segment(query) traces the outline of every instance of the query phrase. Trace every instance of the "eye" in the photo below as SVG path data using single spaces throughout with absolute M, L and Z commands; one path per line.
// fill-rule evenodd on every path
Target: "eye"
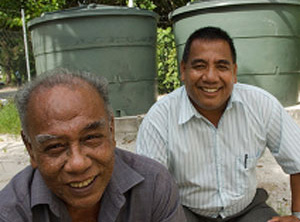
M 225 65 L 219 64 L 221 65 L 217 65 L 217 69 L 221 71 L 225 71 L 229 70 L 229 67 Z
M 85 145 L 90 147 L 94 147 L 99 145 L 100 144 L 101 144 L 103 136 L 102 134 L 90 134 L 83 137 L 84 138 L 80 141 Z
M 97 135 L 99 134 L 95 135 L 87 135 L 84 139 L 85 141 L 89 141 L 99 139 L 101 138 L 101 135 Z
M 66 151 L 67 145 L 68 144 L 60 143 L 55 143 L 47 145 L 46 145 L 43 150 L 47 153 L 51 155 L 58 155 L 64 151 L 65 149 Z
M 45 149 L 45 150 L 49 150 L 58 149 L 62 147 L 63 147 L 65 146 L 61 143 L 54 143 L 56 144 L 51 144 L 46 146 Z
M 197 65 L 193 65 L 192 68 L 196 70 L 202 70 L 206 68 L 206 65 L 204 64 L 195 64 Z

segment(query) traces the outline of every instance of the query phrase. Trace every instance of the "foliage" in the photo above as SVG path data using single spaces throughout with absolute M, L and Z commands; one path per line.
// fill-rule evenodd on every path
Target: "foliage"
M 10 84 L 12 80 L 12 79 L 16 79 L 14 75 L 15 75 L 17 71 L 20 73 L 25 73 L 26 71 L 25 67 L 24 54 L 24 44 L 21 32 L 13 31 L 2 30 L 1 32 L 0 30 L 0 60 L 1 72 L 7 75 L 5 76 L 6 84 Z
M 180 82 L 178 78 L 178 74 L 176 54 L 176 50 L 174 36 L 170 27 L 169 27 L 165 29 L 161 28 L 158 29 L 157 49 L 158 71 L 158 88 L 159 94 L 161 94 L 168 93 L 172 91 L 176 88 L 180 86 Z
M 169 92 L 180 85 L 177 75 L 177 65 L 175 44 L 171 29 L 171 23 L 168 17 L 169 13 L 179 7 L 186 5 L 190 1 L 186 0 L 134 0 L 134 5 L 139 8 L 151 10 L 155 12 L 159 15 L 158 27 L 158 43 L 157 47 L 158 71 L 159 93 L 164 93 Z M 112 5 L 126 6 L 129 0 L 53 0 L 49 1 L 41 0 L 0 0 L 0 29 L 3 30 L 17 31 L 22 32 L 22 23 L 20 11 L 23 8 L 25 12 L 27 22 L 35 17 L 39 17 L 42 13 L 55 11 L 78 6 L 81 4 L 89 4 L 93 3 L 97 4 Z M 13 74 L 18 70 L 22 69 L 26 64 L 13 64 L 24 55 L 24 47 L 21 42 L 10 47 L 0 42 L 0 66 L 7 66 L 3 68 L 7 76 L 6 80 L 8 84 L 14 77 Z M 12 61 L 7 61 L 9 57 Z M 25 71 L 21 72 L 24 76 Z M 32 69 L 35 66 L 31 64 Z
M 25 53 L 22 28 L 21 8 L 24 9 L 27 21 L 33 18 L 40 16 L 43 12 L 54 11 L 60 9 L 65 4 L 65 0 L 54 0 L 50 1 L 38 0 L 1 0 L 0 5 L 0 64 L 2 72 L 5 76 L 6 84 L 9 85 L 13 82 L 11 81 L 17 79 L 16 73 L 19 72 L 23 78 L 27 77 L 26 72 L 25 57 Z M 34 67 L 33 63 L 31 63 L 31 67 Z
M 142 9 L 154 10 L 157 6 L 151 1 L 147 0 L 136 0 L 135 2 L 135 6 L 136 6 Z
M 13 102 L 14 101 L 9 101 L 8 104 L 0 106 L 0 133 L 3 134 L 12 134 L 17 135 L 20 133 L 21 127 L 20 121 L 18 115 L 16 108 Z
M 66 5 L 66 0 L 53 0 L 49 1 L 41 0 L 1 0 L 0 3 L 0 27 L 8 29 L 8 28 L 11 29 L 20 30 L 22 26 L 21 11 L 22 7 L 23 8 L 26 16 L 27 21 L 31 19 L 39 16 L 44 12 L 49 12 L 57 10 L 61 8 Z

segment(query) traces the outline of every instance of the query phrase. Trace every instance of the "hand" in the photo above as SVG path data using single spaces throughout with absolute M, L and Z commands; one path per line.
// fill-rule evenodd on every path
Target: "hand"
M 296 217 L 292 215 L 288 215 L 290 216 L 278 216 L 274 217 L 270 220 L 266 221 L 269 222 L 300 222 L 300 219 L 299 219 Z

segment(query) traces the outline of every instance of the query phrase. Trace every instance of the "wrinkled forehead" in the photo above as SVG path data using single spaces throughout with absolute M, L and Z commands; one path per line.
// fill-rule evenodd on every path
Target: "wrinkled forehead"
M 37 91 L 35 95 L 33 95 L 28 107 L 29 111 L 27 112 L 26 123 L 28 127 L 28 136 L 34 141 L 35 136 L 40 134 L 42 135 L 46 134 L 53 135 L 66 135 L 70 133 L 77 135 L 76 133 L 89 129 L 108 127 L 109 117 L 106 111 L 103 99 L 98 94 L 93 88 L 80 88 L 82 87 L 72 88 L 62 85 L 58 85 L 51 88 L 44 88 Z
M 227 45 L 230 49 L 230 47 L 229 43 L 225 40 L 220 38 L 215 38 L 211 39 L 205 38 L 197 38 L 193 40 L 191 44 L 191 45 L 200 44 L 198 43 L 203 44 L 214 44 L 221 43 Z
M 35 90 L 32 94 L 28 103 L 27 112 L 27 118 L 37 117 L 50 118 L 66 118 L 70 115 L 70 118 L 75 115 L 80 115 L 80 113 L 88 114 L 93 112 L 95 113 L 98 108 L 102 112 L 106 110 L 104 102 L 102 98 L 96 90 L 92 87 L 86 83 L 82 82 L 81 85 L 73 84 L 67 85 L 63 84 L 59 84 L 52 87 L 41 86 Z
M 106 119 L 102 117 L 100 120 L 93 121 L 86 124 L 82 126 L 83 127 L 79 129 L 81 133 L 88 132 L 94 130 L 101 129 L 105 129 L 108 123 L 107 123 Z M 66 139 L 65 136 L 54 134 L 46 133 L 42 133 L 44 134 L 38 134 L 34 137 L 37 142 L 41 144 L 44 143 L 48 141 L 62 139 Z
M 193 41 L 191 45 L 190 54 L 197 53 L 195 54 L 206 52 L 204 53 L 211 52 L 217 52 L 227 57 L 234 63 L 233 55 L 229 44 L 228 42 L 222 39 L 217 39 L 213 40 L 209 39 L 198 39 L 194 41 Z
M 232 58 L 234 61 L 234 54 L 233 50 L 234 50 L 228 41 L 224 39 L 220 38 L 214 38 L 210 39 L 204 38 L 197 38 L 199 39 L 194 39 L 192 42 L 191 47 L 197 44 L 199 44 L 199 43 L 204 45 L 205 44 L 216 44 L 221 45 L 219 44 L 223 45 L 224 49 L 228 50 L 228 52 L 230 52 Z

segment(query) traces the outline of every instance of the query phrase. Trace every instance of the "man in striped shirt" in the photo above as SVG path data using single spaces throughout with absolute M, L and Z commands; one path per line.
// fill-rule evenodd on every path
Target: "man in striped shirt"
M 180 68 L 183 86 L 161 99 L 151 108 L 140 126 L 137 141 L 137 152 L 159 161 L 167 167 L 175 179 L 179 187 L 182 204 L 189 222 L 215 221 L 256 222 L 299 221 L 300 215 L 300 129 L 276 99 L 265 91 L 253 86 L 237 83 L 237 76 L 236 51 L 232 40 L 226 32 L 218 28 L 212 27 L 205 27 L 194 32 L 187 40 Z M 281 217 L 270 207 L 266 204 L 267 194 L 264 189 L 257 189 L 256 176 L 256 163 L 263 153 L 267 146 L 285 172 L 291 175 L 292 205 L 293 215 Z

